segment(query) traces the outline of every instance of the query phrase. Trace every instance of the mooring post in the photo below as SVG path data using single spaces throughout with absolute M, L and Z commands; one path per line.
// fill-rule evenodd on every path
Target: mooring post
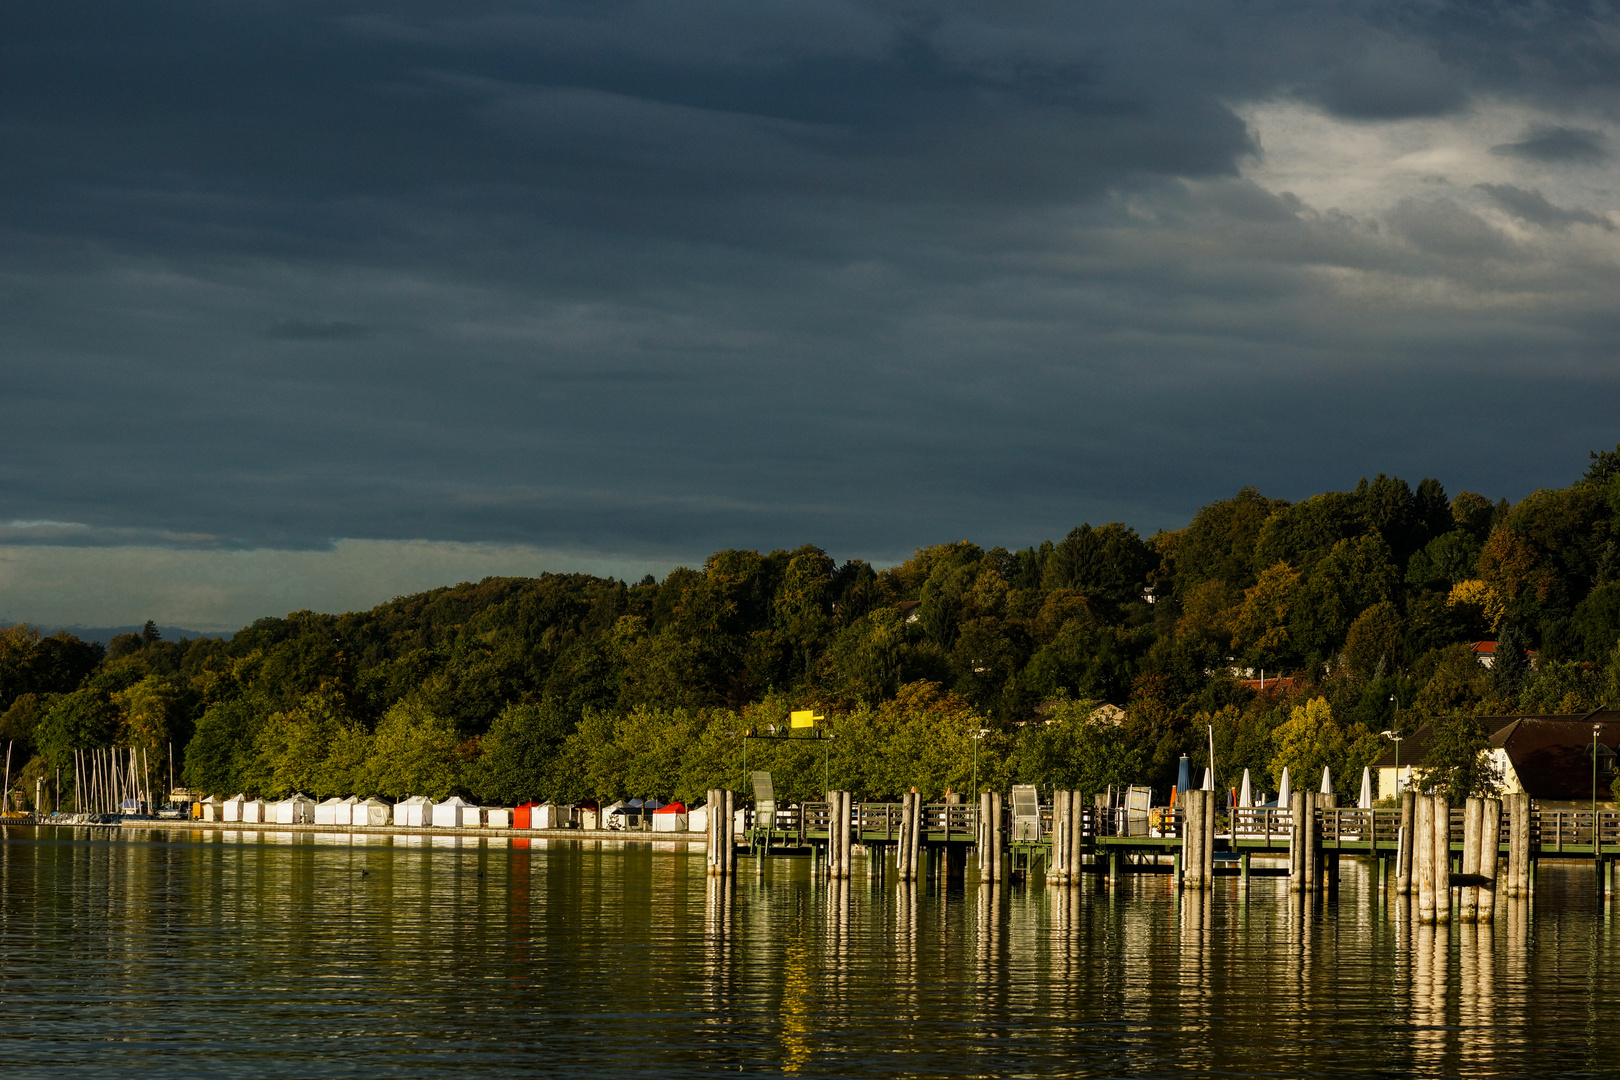
M 1197 793 L 1198 816 L 1196 830 L 1193 834 L 1193 856 L 1196 860 L 1196 876 L 1197 888 L 1206 891 L 1212 888 L 1213 868 L 1213 841 L 1215 829 L 1215 791 L 1205 790 Z
M 1051 840 L 1052 855 L 1047 883 L 1062 886 L 1069 885 L 1071 871 L 1069 861 L 1069 842 L 1072 825 L 1070 815 L 1075 793 L 1068 790 L 1056 790 L 1053 797 L 1053 816 Z
M 1507 897 L 1516 898 L 1527 894 L 1528 849 L 1529 835 L 1528 797 L 1521 792 L 1504 796 L 1509 836 L 1509 847 L 1504 877 L 1504 892 Z
M 915 811 L 911 792 L 902 793 L 898 836 L 896 848 L 896 860 L 897 880 L 902 883 L 913 881 L 915 867 L 915 853 L 912 848 L 912 817 Z
M 1197 823 L 1198 807 L 1200 791 L 1188 791 L 1180 794 L 1182 809 L 1179 843 L 1172 853 L 1172 873 L 1177 888 L 1196 888 L 1196 875 L 1202 861 L 1194 857 L 1193 847 L 1198 830 Z
M 1408 789 L 1400 794 L 1400 832 L 1398 836 L 1395 869 L 1397 895 L 1409 895 L 1411 888 L 1415 827 L 1415 813 L 1416 793 Z
M 1290 812 L 1290 851 L 1289 892 L 1306 892 L 1305 860 L 1307 855 L 1308 796 L 1302 792 L 1296 792 L 1291 795 L 1289 806 Z
M 718 851 L 718 844 L 716 839 L 717 811 L 716 789 L 708 789 L 705 796 L 706 816 L 706 875 L 712 877 L 716 875 L 716 866 Z
M 1484 880 L 1478 891 L 1477 917 L 1480 922 L 1489 923 L 1494 921 L 1495 899 L 1497 888 L 1502 812 L 1501 800 L 1487 797 L 1483 802 L 1482 819 L 1484 827 L 1479 872 Z
M 1449 923 L 1451 919 L 1452 896 L 1451 829 L 1451 810 L 1449 800 L 1443 795 L 1435 795 L 1434 799 L 1433 816 L 1434 833 L 1433 840 L 1434 849 L 1435 899 L 1435 922 L 1440 923 Z
M 1479 874 L 1483 826 L 1483 802 L 1478 796 L 1469 796 L 1464 804 L 1463 837 L 1461 872 L 1465 877 Z M 1460 886 L 1459 905 L 1459 920 L 1464 923 L 1474 923 L 1478 921 L 1478 896 L 1476 888 L 1470 884 Z
M 1433 923 L 1435 919 L 1435 909 L 1434 828 L 1433 823 L 1434 797 L 1424 795 L 1417 798 L 1414 817 L 1413 870 L 1418 896 L 1418 920 L 1422 923 Z
M 1001 823 L 1001 792 L 990 792 L 990 881 L 1003 881 L 1003 866 L 1001 866 L 1001 848 L 1006 842 L 1006 830 Z
M 1251 855 L 1250 851 L 1243 851 L 1240 855 L 1239 859 L 1240 879 L 1240 885 L 1246 888 L 1249 882 L 1250 875 Z

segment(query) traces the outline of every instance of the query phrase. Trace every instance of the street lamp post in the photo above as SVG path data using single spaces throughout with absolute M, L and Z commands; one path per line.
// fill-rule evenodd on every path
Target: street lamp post
M 1404 736 L 1394 729 L 1388 729 L 1380 732 L 1380 735 L 1392 741 L 1395 747 L 1395 792 L 1398 796 L 1401 789 L 1401 781 L 1399 761 L 1399 746 Z
M 977 782 L 977 758 L 979 741 L 983 737 L 988 734 L 989 729 L 980 728 L 972 737 L 973 747 L 973 793 L 976 800 L 979 794 Z

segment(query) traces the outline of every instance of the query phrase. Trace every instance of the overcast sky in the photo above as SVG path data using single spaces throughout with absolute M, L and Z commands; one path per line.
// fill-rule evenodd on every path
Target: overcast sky
M 299 607 L 344 611 L 439 583 L 548 569 L 658 573 L 722 547 L 824 546 L 836 557 L 895 562 L 919 545 L 961 539 L 1013 547 L 1058 537 L 1082 521 L 1125 520 L 1147 535 L 1248 484 L 1294 499 L 1381 471 L 1511 498 L 1578 478 L 1589 450 L 1619 442 L 1620 18 L 1606 4 L 1097 2 L 861 3 L 832 0 L 528 3 L 51 2 L 0 11 L 0 615 L 48 623 L 161 622 L 217 630 Z

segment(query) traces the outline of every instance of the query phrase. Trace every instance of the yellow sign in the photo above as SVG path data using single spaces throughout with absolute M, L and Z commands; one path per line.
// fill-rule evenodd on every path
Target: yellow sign
M 792 729 L 807 728 L 813 728 L 817 722 L 825 718 L 815 714 L 813 710 L 795 710 L 790 713 L 790 725 Z

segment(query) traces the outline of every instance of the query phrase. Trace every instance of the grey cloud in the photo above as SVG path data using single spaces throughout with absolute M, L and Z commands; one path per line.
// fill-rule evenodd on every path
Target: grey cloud
M 1331 65 L 1323 75 L 1308 82 L 1323 105 L 1337 114 L 1362 119 L 1391 119 L 1442 114 L 1460 109 L 1468 99 L 1467 88 L 1460 72 L 1443 63 L 1433 48 L 1420 41 L 1376 39 L 1365 42 L 1358 51 L 1352 44 L 1350 55 Z
M 1589 224 L 1613 232 L 1616 227 L 1608 217 L 1586 210 L 1561 208 L 1553 204 L 1538 190 L 1525 190 L 1510 184 L 1497 184 L 1485 183 L 1479 185 L 1498 205 L 1522 220 L 1549 228 L 1561 229 L 1573 224 Z
M 1404 199 L 1389 214 L 1390 224 L 1424 251 L 1440 255 L 1463 258 L 1498 257 L 1511 253 L 1511 243 L 1500 231 L 1450 198 L 1439 197 L 1427 199 Z
M 1250 481 L 1289 498 L 1382 469 L 1508 494 L 1571 478 L 1613 413 L 1612 324 L 1571 318 L 1580 283 L 1537 280 L 1546 301 L 1466 314 L 1419 298 L 1436 279 L 1487 292 L 1518 249 L 1455 201 L 1408 202 L 1380 223 L 1322 211 L 1242 180 L 1238 165 L 1257 149 L 1233 106 L 1291 94 L 1359 119 L 1445 113 L 1482 88 L 1540 110 L 1580 94 L 1606 101 L 1608 68 L 1566 12 L 1540 11 L 1537 25 L 1408 4 L 1291 5 L 691 3 L 250 6 L 49 5 L 0 15 L 0 303 L 3 307 L 0 486 L 11 518 L 81 524 L 0 530 L 0 543 L 324 547 L 335 537 L 491 542 L 691 560 L 718 546 L 824 543 L 840 555 L 903 556 L 917 543 L 968 537 L 1013 545 L 1060 534 L 1081 519 L 1123 518 L 1151 531 Z M 1538 431 L 1506 460 L 1486 415 Z M 1565 369 L 1514 379 L 1551 340 Z
M 288 319 L 276 323 L 265 330 L 264 336 L 273 340 L 300 341 L 340 341 L 353 340 L 370 336 L 375 329 L 357 323 L 340 320 L 318 320 Z
M 1526 132 L 1519 141 L 1493 146 L 1490 152 L 1496 155 L 1522 158 L 1540 162 L 1553 163 L 1573 162 L 1590 163 L 1606 160 L 1609 156 L 1606 140 L 1600 133 L 1590 130 L 1550 125 L 1536 125 Z

